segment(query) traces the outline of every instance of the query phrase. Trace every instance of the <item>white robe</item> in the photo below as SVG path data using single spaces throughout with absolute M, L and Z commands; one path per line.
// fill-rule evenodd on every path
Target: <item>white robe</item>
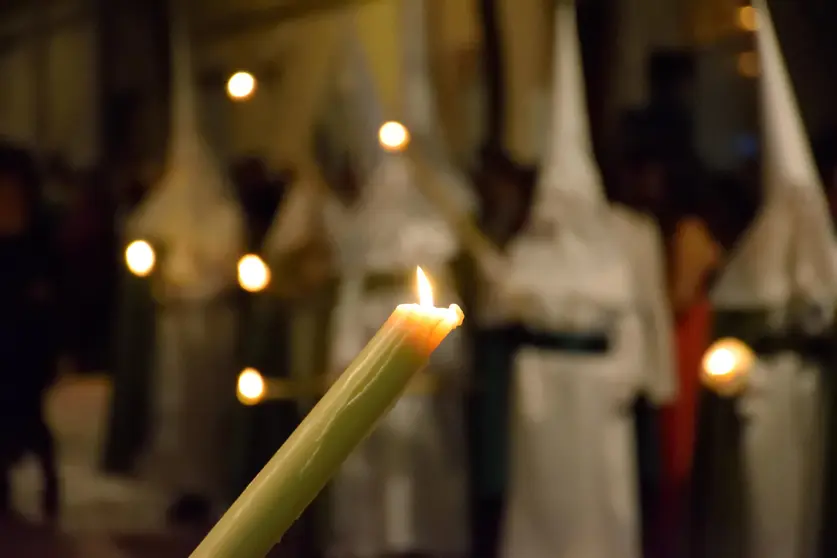
M 610 346 L 607 354 L 581 354 L 522 347 L 515 358 L 510 499 L 508 504 L 502 554 L 507 558 L 568 558 L 635 557 L 639 555 L 637 479 L 632 403 L 643 385 L 642 370 L 644 352 L 643 321 L 636 305 L 630 303 L 633 287 L 628 262 L 615 251 L 608 207 L 601 204 L 601 211 L 573 211 L 573 200 L 566 199 L 565 214 L 555 221 L 564 225 L 555 235 L 540 240 L 521 237 L 512 248 L 512 284 L 536 301 L 523 317 L 528 326 L 549 331 L 610 332 Z
M 234 399 L 238 317 L 234 299 L 227 294 L 234 288 L 235 260 L 241 240 L 240 218 L 236 208 L 221 201 L 206 206 L 217 235 L 212 242 L 195 243 L 190 228 L 170 237 L 168 243 L 162 246 L 157 283 L 158 298 L 156 351 L 153 386 L 152 433 L 149 450 L 148 473 L 171 496 L 188 492 L 200 494 L 221 505 L 230 495 L 226 493 L 228 477 L 225 460 L 229 440 L 227 436 Z
M 154 247 L 158 260 L 152 277 L 158 302 L 152 431 L 147 467 L 168 494 L 174 496 L 188 492 L 195 493 L 219 504 L 225 499 L 224 482 L 228 479 L 224 470 L 228 439 L 224 432 L 235 398 L 235 357 L 237 320 L 234 302 L 226 295 L 236 287 L 236 262 L 244 248 L 244 224 L 241 210 L 199 130 L 192 70 L 189 33 L 185 15 L 177 3 L 172 13 L 172 128 L 166 172 L 157 188 L 145 199 L 132 218 L 131 228 L 135 238 L 146 238 Z
M 749 535 L 748 547 L 751 557 L 768 558 L 809 558 L 813 556 L 814 526 L 818 520 L 811 497 L 811 490 L 818 490 L 817 481 L 820 475 L 817 459 L 821 442 L 818 438 L 822 410 L 819 396 L 820 372 L 816 366 L 805 363 L 794 353 L 784 353 L 771 357 L 761 358 L 751 373 L 749 387 L 739 401 L 739 411 L 744 421 L 744 459 L 749 488 L 746 493 L 746 506 L 750 511 L 747 528 Z
M 229 437 L 235 385 L 235 354 L 238 324 L 238 315 L 233 300 L 227 299 L 178 301 L 157 311 L 157 353 L 154 384 L 153 434 L 150 458 L 151 475 L 170 496 L 187 493 L 194 493 L 208 498 L 216 505 L 222 505 L 228 497 L 229 473 L 226 457 L 229 450 Z
M 747 486 L 744 493 L 746 545 L 752 556 L 760 558 L 808 558 L 813 555 L 818 529 L 824 440 L 821 366 L 808 360 L 809 356 L 788 351 L 772 355 L 760 356 L 749 376 L 747 388 L 736 401 L 738 414 L 743 423 L 743 456 Z M 786 190 L 782 203 L 773 202 L 763 208 L 736 256 L 752 254 L 760 248 L 760 254 L 751 267 L 744 267 L 734 257 L 730 263 L 740 267 L 728 269 L 714 293 L 716 312 L 763 312 L 767 314 L 762 335 L 772 329 L 780 333 L 789 325 L 798 327 L 812 326 L 812 333 L 819 333 L 831 322 L 830 305 L 816 302 L 826 283 L 811 262 L 820 260 L 805 251 L 818 245 L 810 239 L 822 237 L 808 232 L 817 219 L 810 216 L 811 205 L 801 203 L 798 193 Z M 798 310 L 794 304 L 807 303 L 817 325 L 790 313 Z M 802 265 L 764 265 L 783 258 L 792 261 L 797 258 Z M 764 243 L 759 246 L 751 240 L 761 235 Z M 786 233 L 775 238 L 768 235 L 777 231 Z
M 649 216 L 620 205 L 613 205 L 612 210 L 612 222 L 623 253 L 627 255 L 638 299 L 637 304 L 643 321 L 644 339 L 644 375 L 643 392 L 652 404 L 661 405 L 672 402 L 676 396 L 678 379 L 673 338 L 673 320 L 667 294 L 664 242 L 657 223 Z
M 334 528 L 329 555 L 338 558 L 374 558 L 400 552 L 423 552 L 435 556 L 464 556 L 467 551 L 467 528 L 464 418 L 460 408 L 461 393 L 453 390 L 432 394 L 417 393 L 404 395 L 380 422 L 367 440 L 352 453 L 339 472 L 332 488 Z M 397 305 L 416 298 L 413 288 L 391 289 L 378 293 L 366 294 L 347 286 L 339 304 L 335 335 L 335 365 L 340 371 L 357 352 L 350 347 L 354 343 L 366 343 L 387 319 Z M 463 369 L 461 339 L 454 331 L 434 353 L 425 373 L 461 380 Z M 437 271 L 428 270 L 437 285 L 444 276 Z M 438 306 L 454 301 L 439 300 Z

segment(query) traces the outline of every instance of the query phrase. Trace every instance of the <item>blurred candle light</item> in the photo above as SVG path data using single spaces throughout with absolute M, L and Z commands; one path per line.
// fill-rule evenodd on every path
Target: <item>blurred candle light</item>
M 256 405 L 266 396 L 266 385 L 263 377 L 256 369 L 247 367 L 239 375 L 237 385 L 237 395 L 238 399 L 242 404 L 249 405 Z
M 379 419 L 389 411 L 446 336 L 463 322 L 464 315 L 457 305 L 439 309 L 433 305 L 432 285 L 423 271 L 417 268 L 419 304 L 400 304 L 379 330 L 240 496 L 192 554 L 191 558 L 264 558 L 336 472 L 348 456 L 368 435 Z M 265 396 L 264 381 L 256 370 L 246 369 L 239 377 L 238 393 L 251 399 Z
M 149 243 L 143 240 L 137 240 L 130 243 L 125 250 L 125 258 L 128 269 L 135 275 L 141 277 L 146 277 L 153 271 L 156 260 L 155 252 Z
M 255 90 L 256 86 L 256 80 L 254 76 L 248 72 L 240 71 L 231 75 L 227 82 L 227 95 L 233 100 L 238 101 L 242 101 L 251 97 Z
M 379 143 L 384 150 L 391 152 L 400 152 L 405 150 L 410 141 L 410 134 L 406 127 L 400 122 L 390 121 L 383 124 L 379 130 Z
M 749 374 L 756 361 L 755 353 L 742 341 L 732 338 L 724 338 L 713 343 L 703 356 L 701 376 L 704 385 L 722 395 L 734 395 L 742 391 L 746 385 Z
M 740 29 L 750 32 L 755 32 L 757 29 L 757 23 L 756 10 L 751 6 L 743 6 L 738 9 L 737 14 L 737 24 Z
M 249 292 L 258 292 L 266 288 L 270 281 L 270 270 L 263 260 L 258 256 L 254 254 L 248 254 L 241 258 L 238 263 L 238 281 L 241 288 Z

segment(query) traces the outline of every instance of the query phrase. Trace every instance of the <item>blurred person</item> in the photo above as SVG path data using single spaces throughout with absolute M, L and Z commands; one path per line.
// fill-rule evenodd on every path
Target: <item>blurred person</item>
M 694 147 L 691 98 L 695 71 L 692 53 L 673 50 L 662 50 L 653 53 L 648 59 L 646 68 L 650 97 L 643 107 L 628 112 L 622 123 L 622 151 L 625 156 L 625 175 L 630 191 L 622 193 L 628 205 L 655 219 L 664 238 L 667 285 L 664 290 L 669 296 L 669 306 L 677 297 L 679 306 L 674 315 L 679 390 L 674 401 L 638 401 L 636 408 L 645 556 L 666 555 L 665 547 L 674 544 L 669 538 L 680 540 L 686 521 L 684 495 L 692 437 L 689 416 L 693 417 L 699 360 L 705 347 L 699 339 L 709 335 L 709 313 L 701 313 L 700 304 L 682 300 L 693 295 L 705 294 L 704 274 L 707 263 L 701 246 L 713 241 L 702 218 L 694 218 L 696 207 L 691 207 L 701 174 Z M 683 266 L 683 262 L 694 264 L 694 268 Z
M 438 147 L 437 119 L 426 58 L 426 3 L 414 0 L 364 5 L 356 15 L 355 70 L 354 111 L 357 116 L 356 154 L 361 183 L 359 197 L 330 236 L 336 240 L 342 281 L 333 327 L 331 370 L 340 374 L 398 302 L 416 298 L 416 266 L 426 270 L 434 288 L 437 307 L 457 301 L 451 264 L 461 248 L 453 230 L 419 188 L 418 180 L 436 180 L 452 194 L 456 211 L 471 212 L 474 204 L 463 178 L 452 169 L 447 151 Z M 465 380 L 465 351 L 460 337 L 455 334 L 444 342 L 417 383 L 429 386 L 425 391 L 413 385 L 382 420 L 374 432 L 342 466 L 331 489 L 334 525 L 328 554 L 336 558 L 378 558 L 391 557 L 464 558 L 468 552 L 465 449 L 461 388 Z M 411 142 L 407 152 L 378 144 L 378 126 L 386 120 L 397 120 L 408 128 Z
M 506 0 L 481 0 L 478 5 L 483 33 L 486 92 L 485 144 L 480 153 L 474 178 L 482 204 L 482 227 L 490 237 L 503 247 L 520 230 L 526 220 L 531 201 L 539 163 L 543 153 L 546 128 L 543 124 L 546 115 L 550 73 L 549 60 L 551 30 L 551 3 L 543 0 L 528 0 L 521 2 Z
M 117 278 L 117 250 L 114 218 L 116 207 L 102 173 L 92 169 L 75 174 L 76 193 L 69 203 L 63 220 L 61 241 L 64 264 L 67 298 L 64 304 L 67 308 L 71 351 L 75 369 L 80 372 L 99 372 L 107 369 L 111 338 L 110 334 L 112 314 Z
M 138 387 L 149 394 L 149 434 L 145 442 L 144 470 L 170 500 L 167 517 L 175 525 L 209 525 L 227 501 L 230 419 L 235 403 L 235 355 L 238 324 L 234 294 L 236 290 L 236 262 L 245 248 L 244 219 L 234 194 L 216 164 L 198 128 L 190 41 L 184 5 L 179 2 L 172 6 L 171 31 L 171 126 L 167 165 L 160 183 L 130 216 L 126 228 L 132 239 L 144 239 L 153 247 L 158 261 L 147 279 L 154 295 L 154 359 Z
M 270 270 L 270 284 L 261 291 L 247 294 L 248 310 L 240 331 L 239 369 L 254 368 L 267 378 L 283 379 L 291 385 L 321 382 L 326 373 L 330 323 L 337 286 L 332 240 L 325 229 L 336 201 L 338 215 L 341 205 L 323 171 L 317 150 L 317 133 L 323 128 L 326 111 L 340 73 L 337 69 L 341 53 L 340 46 L 351 7 L 317 12 L 291 23 L 280 23 L 283 48 L 281 79 L 271 90 L 280 126 L 272 131 L 272 142 L 264 154 L 266 167 L 280 172 L 282 196 L 261 240 L 249 246 L 260 255 Z M 316 395 L 302 396 L 291 388 L 277 399 L 263 402 L 254 408 L 238 409 L 240 427 L 236 489 L 242 489 L 287 438 L 316 400 Z M 300 519 L 284 542 L 306 556 L 317 553 L 323 538 L 317 534 L 324 496 L 316 501 Z M 269 217 L 259 210 L 259 219 Z
M 234 162 L 231 171 L 231 178 L 236 187 L 240 202 L 248 223 L 248 246 L 251 251 L 258 251 L 261 247 L 284 193 L 285 186 L 293 177 L 282 176 L 278 180 L 272 177 L 263 160 L 256 157 L 246 157 Z
M 824 134 L 817 143 L 816 160 L 818 168 L 823 184 L 829 205 L 829 209 L 833 222 L 837 224 L 837 130 L 831 130 Z
M 666 161 L 685 160 L 693 158 L 695 152 L 693 112 L 695 69 L 694 54 L 689 51 L 662 49 L 654 52 L 648 57 L 646 70 L 649 93 L 649 99 L 645 105 L 635 110 L 629 111 L 622 125 L 625 126 L 624 141 L 631 143 L 623 148 L 628 150 L 640 148 L 644 150 L 653 152 Z
M 678 397 L 679 385 L 675 371 L 674 337 L 673 322 L 668 293 L 669 267 L 667 263 L 669 242 L 664 238 L 660 219 L 669 187 L 665 165 L 651 153 L 634 152 L 626 155 L 620 163 L 617 174 L 608 181 L 612 188 L 611 197 L 614 202 L 614 213 L 627 223 L 633 222 L 638 231 L 632 234 L 629 227 L 619 234 L 627 253 L 634 252 L 632 259 L 635 279 L 650 311 L 643 316 L 643 324 L 650 343 L 649 350 L 650 366 L 669 381 L 645 388 L 634 403 L 633 410 L 636 436 L 643 557 L 652 558 L 660 557 L 662 545 L 660 523 L 662 516 L 663 463 L 660 416 L 660 408 L 671 404 Z M 639 230 L 645 232 L 645 239 L 638 235 Z
M 650 203 L 657 201 L 655 212 L 664 234 L 667 251 L 667 293 L 675 327 L 678 388 L 676 398 L 662 406 L 660 417 L 662 461 L 660 526 L 664 556 L 678 556 L 685 552 L 690 498 L 692 459 L 694 448 L 701 362 L 711 340 L 712 316 L 708 294 L 711 279 L 720 264 L 723 250 L 717 241 L 705 217 L 711 209 L 696 193 L 706 185 L 672 179 L 699 173 L 695 171 L 679 173 L 661 160 L 652 158 L 639 166 L 637 183 L 650 190 L 659 188 L 654 198 L 648 199 Z
M 60 352 L 58 298 L 58 255 L 53 244 L 51 225 L 46 218 L 40 180 L 34 160 L 27 151 L 4 142 L 0 147 L 0 257 L 3 263 L 0 273 L 0 293 L 3 311 L 0 323 L 0 417 L 3 427 L 0 437 L 0 517 L 10 514 L 12 502 L 10 470 L 30 453 L 38 460 L 43 479 L 41 506 L 44 519 L 51 521 L 56 519 L 59 511 L 59 479 L 57 470 L 55 441 L 45 414 L 45 399 L 47 391 L 56 378 Z
M 531 215 L 522 232 L 510 242 L 508 277 L 496 286 L 497 307 L 506 306 L 505 327 L 517 344 L 512 363 L 511 472 L 501 551 L 508 558 L 591 556 L 640 556 L 639 512 L 633 422 L 629 409 L 640 393 L 648 391 L 663 399 L 671 396 L 674 386 L 672 370 L 662 353 L 650 353 L 657 341 L 667 344 L 658 235 L 649 224 L 610 206 L 605 198 L 590 139 L 574 2 L 559 2 L 552 13 L 554 35 L 552 116 L 545 163 L 535 192 Z M 641 276 L 651 281 L 644 292 L 634 283 Z M 645 329 L 649 322 L 663 329 L 654 336 Z
M 272 286 L 264 298 L 265 305 L 274 304 L 280 297 L 288 321 L 290 349 L 286 373 L 294 379 L 304 380 L 323 374 L 326 366 L 326 331 L 333 301 L 335 280 L 331 239 L 327 235 L 325 210 L 335 199 L 331 187 L 326 181 L 317 159 L 316 136 L 338 73 L 333 72 L 339 60 L 339 48 L 347 15 L 346 10 L 334 10 L 296 23 L 290 35 L 293 52 L 276 100 L 283 126 L 278 130 L 268 156 L 268 162 L 272 167 L 281 169 L 286 179 L 285 192 L 281 205 L 273 216 L 260 250 L 272 271 Z
M 728 394 L 706 387 L 701 394 L 693 472 L 695 484 L 692 550 L 697 557 L 759 556 L 783 558 L 834 554 L 834 547 L 828 548 L 834 517 L 834 467 L 827 459 L 823 468 L 822 455 L 834 455 L 834 416 L 821 414 L 833 406 L 830 374 L 820 374 L 833 368 L 833 318 L 837 294 L 832 256 L 834 243 L 824 198 L 787 71 L 766 4 L 754 1 L 758 22 L 757 41 L 762 70 L 760 79 L 763 140 L 763 201 L 757 215 L 733 249 L 711 292 L 716 338 L 736 337 L 751 347 L 756 357 L 737 393 Z
M 477 4 L 483 47 L 482 57 L 485 86 L 484 144 L 479 153 L 472 179 L 480 200 L 479 217 L 480 227 L 490 239 L 503 249 L 519 233 L 527 218 L 536 180 L 544 129 L 544 91 L 548 87 L 551 11 L 549 2 L 538 0 L 514 1 L 480 0 Z M 467 399 L 467 417 L 468 421 L 471 535 L 472 554 L 476 557 L 494 558 L 498 554 L 508 483 L 509 425 L 511 378 L 515 339 L 490 315 L 491 307 L 486 307 L 492 286 L 481 278 L 475 282 L 473 295 L 474 318 L 464 324 L 471 336 L 473 387 Z
M 293 55 L 288 57 L 289 66 L 284 69 L 285 80 L 278 89 L 277 105 L 283 125 L 277 132 L 267 160 L 271 167 L 282 169 L 290 179 L 283 205 L 273 218 L 262 247 L 263 253 L 275 271 L 274 276 L 283 283 L 275 287 L 296 295 L 317 290 L 330 280 L 328 242 L 325 238 L 321 210 L 331 194 L 316 158 L 316 133 L 334 82 L 334 69 L 339 59 L 339 47 L 347 14 L 345 9 L 324 13 L 299 22 L 293 27 L 291 40 Z

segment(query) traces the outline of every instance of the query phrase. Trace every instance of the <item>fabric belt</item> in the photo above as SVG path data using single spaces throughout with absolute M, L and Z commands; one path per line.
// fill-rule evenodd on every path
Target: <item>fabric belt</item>
M 548 351 L 587 354 L 606 354 L 610 348 L 610 337 L 606 332 L 598 331 L 573 332 L 567 331 L 546 331 L 520 325 L 516 325 L 501 329 L 503 335 L 518 347 L 530 347 Z
M 787 352 L 793 352 L 815 358 L 828 356 L 834 352 L 834 343 L 835 339 L 833 330 L 828 330 L 819 334 L 809 334 L 801 332 L 789 332 L 785 335 L 773 333 L 755 339 L 751 345 L 754 352 L 761 356 L 769 356 Z
M 786 352 L 794 352 L 814 359 L 830 357 L 835 352 L 835 340 L 837 340 L 837 331 L 833 325 L 818 333 L 809 333 L 800 326 L 791 322 L 786 326 L 778 328 L 769 326 L 770 314 L 767 310 L 752 310 L 748 311 L 718 311 L 715 316 L 715 338 L 736 337 L 749 345 L 757 355 L 770 356 Z

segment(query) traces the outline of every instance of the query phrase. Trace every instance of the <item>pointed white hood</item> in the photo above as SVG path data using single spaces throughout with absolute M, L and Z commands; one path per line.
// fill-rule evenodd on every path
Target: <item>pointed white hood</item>
M 129 228 L 135 235 L 148 238 L 162 247 L 165 252 L 161 270 L 163 279 L 180 289 L 184 295 L 202 295 L 216 292 L 235 278 L 235 263 L 243 244 L 243 216 L 224 176 L 218 168 L 198 130 L 198 126 L 188 30 L 184 16 L 178 11 L 172 19 L 172 113 L 170 125 L 171 133 L 166 171 L 162 179 L 131 221 Z
M 763 128 L 764 201 L 759 213 L 750 228 L 742 238 L 725 269 L 713 294 L 714 303 L 721 308 L 780 308 L 795 299 L 832 305 L 837 297 L 837 281 L 833 267 L 833 241 L 826 203 L 802 120 L 767 5 L 763 0 L 754 0 L 753 5 L 757 12 L 757 41 L 761 65 L 761 100 Z
M 367 69 L 357 75 L 361 78 L 355 82 L 355 87 L 366 90 L 362 116 L 374 122 L 375 137 L 385 111 L 381 107 L 390 104 L 411 133 L 411 149 L 420 150 L 430 161 L 431 176 L 420 175 L 409 154 L 380 153 L 364 185 L 355 218 L 356 227 L 360 227 L 367 271 L 394 271 L 413 268 L 417 265 L 438 265 L 447 262 L 458 250 L 458 240 L 441 214 L 425 197 L 415 183 L 417 179 L 439 180 L 448 192 L 452 192 L 463 211 L 471 210 L 474 203 L 461 176 L 457 175 L 443 158 L 440 150 L 434 152 L 438 137 L 425 52 L 424 3 L 420 0 L 398 0 L 401 25 L 399 71 L 397 90 L 401 92 L 400 98 L 387 103 L 381 99 L 383 87 L 375 82 L 383 81 L 382 76 L 375 76 Z M 369 125 L 358 128 L 370 129 Z
M 577 28 L 576 11 L 572 1 L 562 0 L 556 5 L 554 59 L 551 118 L 551 130 L 545 164 L 536 196 L 535 215 L 549 218 L 560 213 L 568 198 L 584 203 L 603 203 L 605 199 L 600 172 L 594 159 L 590 135 L 582 63 Z
M 294 23 L 294 30 L 286 29 L 287 24 L 281 24 L 280 29 L 290 37 L 289 50 L 296 53 L 277 87 L 275 100 L 281 124 L 269 149 L 269 159 L 275 164 L 289 167 L 296 174 L 264 240 L 263 252 L 269 260 L 277 260 L 298 249 L 325 239 L 326 227 L 333 218 L 324 212 L 340 211 L 339 203 L 331 193 L 316 160 L 315 137 L 327 103 L 333 100 L 331 93 L 336 80 L 333 71 L 339 59 L 340 45 L 344 44 L 348 15 L 341 13 L 330 13 L 310 21 Z
M 541 298 L 539 306 L 548 325 L 589 326 L 600 318 L 604 309 L 618 311 L 631 304 L 633 293 L 627 262 L 616 246 L 609 207 L 604 196 L 600 175 L 593 156 L 587 117 L 575 8 L 572 2 L 562 1 L 556 5 L 552 124 L 550 146 L 544 172 L 538 185 L 529 227 L 512 243 L 511 282 L 524 292 L 530 292 Z

